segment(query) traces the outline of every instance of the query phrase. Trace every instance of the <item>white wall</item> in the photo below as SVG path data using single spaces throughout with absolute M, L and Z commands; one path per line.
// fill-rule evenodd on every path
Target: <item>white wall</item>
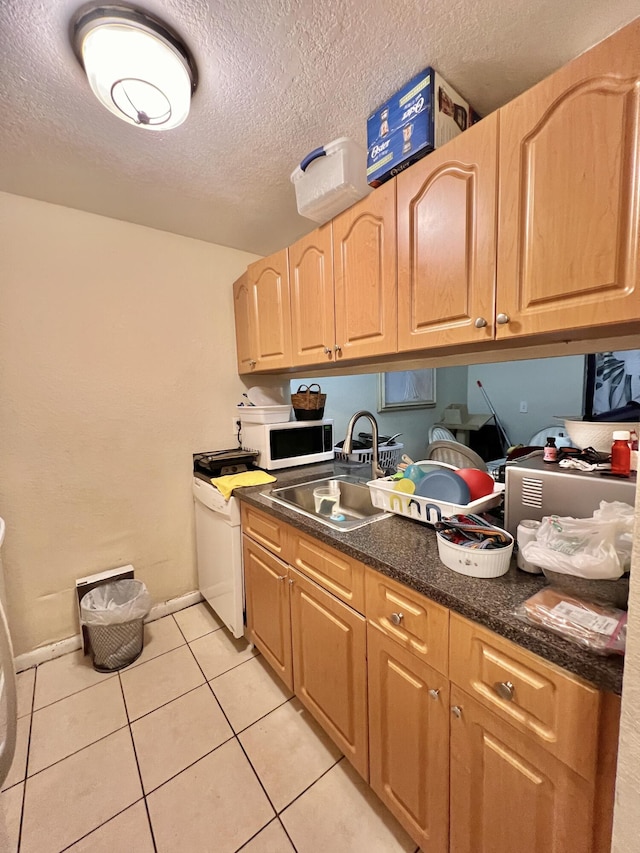
M 232 411 L 244 388 L 237 376 L 231 283 L 256 256 L 166 233 L 0 192 L 0 513 L 7 522 L 4 562 L 10 619 L 16 655 L 77 632 L 73 586 L 77 577 L 131 562 L 157 602 L 196 589 L 191 496 L 192 452 L 232 446 Z
M 427 437 L 429 426 L 441 419 L 443 410 L 448 404 L 465 402 L 467 391 L 467 367 L 437 368 L 436 373 L 436 407 L 401 411 L 378 412 L 378 374 L 355 375 L 340 377 L 327 377 L 295 380 L 291 382 L 291 389 L 294 393 L 300 384 L 319 383 L 326 396 L 325 417 L 334 419 L 334 440 L 339 441 L 345 437 L 347 424 L 351 416 L 360 409 L 368 410 L 376 417 L 381 435 L 389 435 L 402 431 L 403 436 L 397 440 L 404 444 L 403 452 L 416 460 L 422 458 L 428 442 Z M 367 422 L 364 418 L 356 426 L 355 432 L 371 432 Z
M 562 426 L 562 420 L 554 419 L 554 415 L 583 416 L 584 399 L 585 356 L 565 356 L 564 357 L 489 364 L 471 365 L 468 369 L 467 407 L 471 413 L 482 413 L 490 410 L 476 381 L 481 381 L 489 398 L 513 444 L 527 444 L 532 435 L 549 425 Z M 528 414 L 520 414 L 519 409 L 520 401 L 527 401 Z

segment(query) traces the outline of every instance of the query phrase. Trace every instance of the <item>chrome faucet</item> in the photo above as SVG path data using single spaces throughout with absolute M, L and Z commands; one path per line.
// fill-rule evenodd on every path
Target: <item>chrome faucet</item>
M 384 473 L 379 466 L 378 441 L 378 426 L 375 417 L 369 411 L 363 410 L 355 413 L 351 418 L 348 424 L 346 435 L 342 449 L 343 454 L 349 454 L 352 452 L 353 432 L 356 422 L 362 417 L 368 418 L 371 424 L 372 430 L 372 479 L 384 477 Z

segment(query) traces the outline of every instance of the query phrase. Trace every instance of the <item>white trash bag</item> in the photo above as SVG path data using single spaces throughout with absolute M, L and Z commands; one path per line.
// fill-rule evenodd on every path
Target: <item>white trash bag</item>
M 81 604 L 81 619 L 88 626 L 104 626 L 120 624 L 139 619 L 144 619 L 148 614 L 151 608 L 151 597 L 144 583 L 134 579 L 123 579 L 98 586 L 82 597 Z
M 609 502 L 601 501 L 599 509 L 594 511 L 593 518 L 600 521 L 616 523 L 615 546 L 624 572 L 628 572 L 630 568 L 633 543 L 634 517 L 634 507 L 626 503 L 618 501 Z
M 580 519 L 569 517 L 548 516 L 543 518 L 535 539 L 524 545 L 521 552 L 527 561 L 544 569 L 588 579 L 616 579 L 622 576 L 623 568 L 615 546 L 617 523 L 611 520 L 606 521 L 594 518 Z

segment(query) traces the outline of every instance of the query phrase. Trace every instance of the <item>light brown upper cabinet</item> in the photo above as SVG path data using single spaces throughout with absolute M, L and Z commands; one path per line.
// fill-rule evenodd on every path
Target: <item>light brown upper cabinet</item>
M 395 353 L 397 340 L 395 182 L 391 181 L 328 223 L 300 240 L 289 248 L 289 270 L 291 285 L 291 313 L 293 354 L 292 365 L 297 366 L 317 364 Z
M 498 267 L 497 272 L 497 338 L 505 338 L 622 323 L 640 318 L 640 293 L 638 270 L 640 251 L 640 19 L 585 53 L 500 110 Z
M 246 333 L 240 332 L 238 347 L 239 372 L 243 373 L 264 370 L 275 370 L 287 368 L 291 362 L 291 331 L 288 262 L 288 250 L 284 249 L 248 266 L 246 283 L 247 293 L 245 298 L 241 278 L 234 287 L 234 298 L 236 310 L 236 329 L 237 339 L 239 324 L 247 329 Z
M 332 251 L 332 228 L 329 222 L 298 241 L 289 248 L 289 270 L 291 293 L 292 363 L 296 365 L 319 364 L 333 359 L 335 342 L 335 319 Z
M 398 240 L 398 351 L 409 351 L 493 339 L 496 239 L 496 209 L 498 116 L 492 114 L 441 148 L 433 152 L 397 177 Z
M 254 356 L 254 334 L 252 328 L 253 321 L 250 302 L 250 296 L 247 271 L 233 285 L 234 310 L 236 337 L 237 359 L 239 373 L 250 373 L 256 363 Z
M 336 358 L 360 358 L 395 353 L 397 345 L 396 217 L 396 183 L 393 179 L 334 219 L 333 224 Z

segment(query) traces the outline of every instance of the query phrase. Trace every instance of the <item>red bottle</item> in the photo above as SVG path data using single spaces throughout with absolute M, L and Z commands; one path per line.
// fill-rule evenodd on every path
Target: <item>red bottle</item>
M 629 443 L 631 434 L 627 431 L 613 431 L 613 442 L 611 450 L 611 473 L 623 476 L 629 476 L 630 472 L 631 449 Z

